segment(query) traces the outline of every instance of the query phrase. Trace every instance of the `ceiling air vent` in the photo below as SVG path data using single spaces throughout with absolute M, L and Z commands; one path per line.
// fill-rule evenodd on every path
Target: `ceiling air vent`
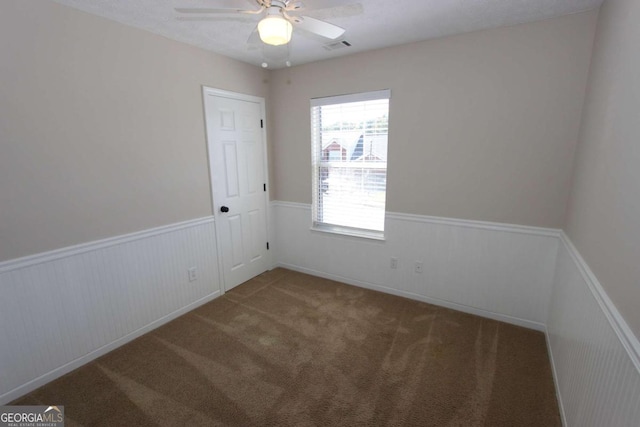
M 323 46 L 326 50 L 331 51 L 337 50 L 340 49 L 347 47 L 351 47 L 352 45 L 348 41 L 344 40 L 342 41 L 336 42 L 324 45 Z

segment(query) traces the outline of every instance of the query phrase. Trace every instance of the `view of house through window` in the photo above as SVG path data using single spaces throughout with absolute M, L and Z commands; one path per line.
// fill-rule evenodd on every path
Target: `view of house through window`
M 311 99 L 311 108 L 313 172 L 313 224 L 315 229 L 352 234 L 363 234 L 381 238 L 384 230 L 388 133 L 389 101 L 390 92 L 385 90 L 358 94 Z

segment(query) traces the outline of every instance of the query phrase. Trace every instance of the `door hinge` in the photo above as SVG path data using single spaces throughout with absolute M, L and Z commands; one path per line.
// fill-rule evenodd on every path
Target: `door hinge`
M 264 192 L 268 191 L 266 189 L 266 183 L 264 184 L 263 185 Z
M 260 121 L 260 127 L 263 128 L 264 126 L 262 118 Z
M 266 245 L 267 250 L 271 249 L 269 247 L 269 242 L 267 242 Z

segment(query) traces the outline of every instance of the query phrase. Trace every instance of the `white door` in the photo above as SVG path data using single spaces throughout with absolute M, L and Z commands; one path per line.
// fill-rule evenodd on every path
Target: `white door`
M 269 268 L 267 221 L 266 155 L 263 122 L 264 99 L 207 88 L 203 88 L 204 98 L 210 170 L 219 253 L 222 259 L 223 279 L 226 291 L 256 276 Z

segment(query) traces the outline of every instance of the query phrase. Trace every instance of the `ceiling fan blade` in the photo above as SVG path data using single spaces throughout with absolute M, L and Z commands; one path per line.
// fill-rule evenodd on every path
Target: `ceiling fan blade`
M 175 8 L 174 10 L 179 13 L 236 13 L 239 9 L 217 8 Z
M 289 17 L 297 28 L 323 37 L 329 39 L 334 40 L 340 37 L 345 33 L 345 29 L 327 22 L 306 16 L 294 17 Z
M 254 10 L 249 10 L 226 8 L 175 8 L 174 10 L 179 13 L 202 14 L 231 14 L 235 13 L 246 14 L 261 14 L 264 10 L 264 6 L 260 9 Z
M 261 0 L 207 0 L 206 3 L 209 6 L 197 7 L 188 7 L 191 9 L 201 9 L 205 8 L 224 9 L 249 9 L 263 6 Z M 175 1 L 174 3 L 183 3 Z
M 216 21 L 221 21 L 228 22 L 232 21 L 239 22 L 247 22 L 247 17 L 242 15 L 237 17 L 221 16 L 180 16 L 176 17 L 176 20 L 181 21 L 195 22 L 204 21 L 209 21 L 207 22 Z

